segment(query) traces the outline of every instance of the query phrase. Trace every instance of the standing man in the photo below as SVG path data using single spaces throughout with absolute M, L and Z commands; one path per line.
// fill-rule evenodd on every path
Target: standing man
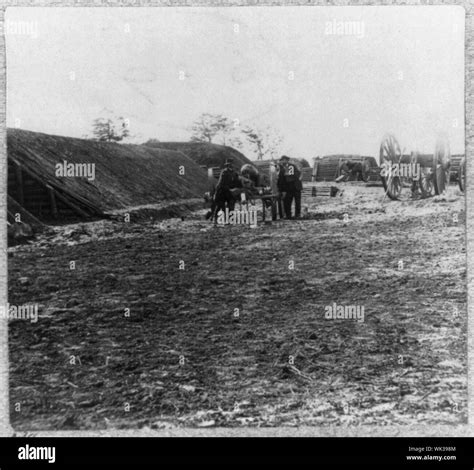
M 286 195 L 286 188 L 285 169 L 286 157 L 287 156 L 282 156 L 278 163 L 278 175 L 277 179 L 278 199 L 278 211 L 281 218 L 286 218 L 286 207 L 284 202 Z
M 295 218 L 299 218 L 301 215 L 301 193 L 302 189 L 301 172 L 294 163 L 290 163 L 290 158 L 284 154 L 280 159 L 280 169 L 278 177 L 278 190 L 282 196 L 285 214 L 286 219 L 291 219 L 291 209 L 293 198 L 295 201 Z
M 231 192 L 231 189 L 243 187 L 238 174 L 233 168 L 233 163 L 232 159 L 228 159 L 225 163 L 224 168 L 221 173 L 217 184 L 214 197 L 215 203 L 214 217 L 217 221 L 217 215 L 220 210 L 225 211 L 226 203 L 230 213 L 234 210 L 235 200 Z

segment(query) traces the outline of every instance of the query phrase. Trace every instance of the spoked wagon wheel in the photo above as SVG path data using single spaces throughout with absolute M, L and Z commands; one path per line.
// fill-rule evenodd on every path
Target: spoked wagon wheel
M 432 197 L 435 193 L 433 178 L 433 172 L 431 168 L 422 167 L 420 170 L 420 174 L 419 185 L 421 191 L 422 197 L 426 198 L 427 197 Z
M 381 179 L 386 194 L 393 200 L 406 199 L 411 193 L 411 181 L 407 178 L 399 176 L 395 176 L 391 170 L 394 168 L 394 165 L 400 165 L 402 158 L 402 153 L 399 145 L 395 137 L 388 133 L 383 139 L 380 146 L 380 165 L 386 174 L 381 173 Z
M 422 198 L 432 197 L 435 193 L 434 189 L 433 174 L 431 159 L 427 160 L 426 156 L 422 156 L 417 152 L 413 152 L 411 162 L 414 169 L 414 164 L 418 166 L 420 172 L 418 181 L 414 181 L 414 187 L 418 186 L 421 193 Z
M 449 184 L 451 159 L 449 143 L 447 139 L 439 139 L 436 144 L 435 151 L 433 158 L 433 172 L 434 176 L 433 181 L 436 195 L 439 195 L 446 191 Z
M 458 180 L 459 187 L 462 192 L 466 191 L 465 190 L 466 184 L 466 161 L 464 157 L 461 161 L 459 169 Z

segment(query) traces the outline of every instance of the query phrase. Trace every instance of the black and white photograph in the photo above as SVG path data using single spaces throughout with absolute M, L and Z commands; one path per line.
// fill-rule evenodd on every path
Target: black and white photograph
M 240 431 L 249 435 L 261 428 L 358 428 L 362 427 L 459 426 L 467 423 L 466 153 L 465 148 L 465 10 L 458 6 L 189 6 L 157 7 L 7 7 L 3 24 L 6 54 L 8 303 L 0 307 L 0 316 L 8 322 L 8 378 L 10 426 L 17 432 L 141 430 L 153 432 L 192 429 L 204 433 Z

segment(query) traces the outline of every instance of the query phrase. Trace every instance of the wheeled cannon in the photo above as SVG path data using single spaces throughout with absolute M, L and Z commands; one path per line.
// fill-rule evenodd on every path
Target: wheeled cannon
M 381 170 L 380 175 L 386 195 L 392 200 L 403 200 L 413 197 L 417 192 L 423 197 L 429 197 L 442 194 L 448 188 L 451 162 L 449 143 L 446 139 L 438 139 L 433 155 L 424 155 L 417 152 L 412 152 L 408 155 L 401 151 L 401 147 L 395 137 L 391 134 L 387 134 L 382 140 L 380 147 L 380 164 Z
M 230 192 L 235 202 L 247 208 L 249 204 L 254 205 L 257 199 L 262 200 L 262 213 L 263 221 L 266 221 L 266 216 L 267 210 L 270 210 L 271 220 L 277 220 L 279 195 L 277 187 L 277 171 L 276 164 L 271 162 L 267 172 L 261 172 L 254 166 L 250 164 L 243 165 L 239 176 L 241 186 L 231 189 Z M 204 197 L 206 203 L 211 205 L 211 209 L 208 213 L 207 218 L 211 217 L 215 210 L 214 197 L 217 182 L 221 170 L 217 168 L 209 168 L 208 172 L 209 190 Z

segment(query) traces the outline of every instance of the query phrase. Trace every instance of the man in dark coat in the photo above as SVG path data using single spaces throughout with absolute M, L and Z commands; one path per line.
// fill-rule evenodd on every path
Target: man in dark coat
M 290 158 L 284 154 L 280 159 L 278 179 L 277 184 L 279 192 L 282 195 L 285 214 L 286 219 L 291 219 L 291 207 L 294 198 L 295 201 L 295 218 L 299 218 L 301 215 L 301 192 L 302 190 L 301 173 L 297 166 L 293 163 L 290 163 Z
M 226 204 L 230 212 L 234 210 L 235 200 L 230 189 L 241 188 L 242 184 L 238 174 L 233 168 L 233 163 L 231 159 L 225 161 L 225 167 L 222 171 L 216 186 L 214 198 L 215 202 L 215 208 L 214 212 L 215 220 L 217 220 L 217 215 L 220 210 L 225 212 Z

